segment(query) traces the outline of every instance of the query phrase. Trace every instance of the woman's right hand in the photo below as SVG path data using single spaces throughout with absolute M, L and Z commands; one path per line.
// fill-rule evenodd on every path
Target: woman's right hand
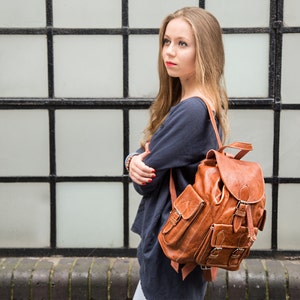
M 131 158 L 129 170 L 129 175 L 133 182 L 134 182 L 140 185 L 145 185 L 148 183 L 152 182 L 152 179 L 156 177 L 155 171 L 156 170 L 146 165 L 143 161 L 150 153 L 149 148 L 149 143 L 146 143 L 144 152 L 138 155 L 135 155 Z

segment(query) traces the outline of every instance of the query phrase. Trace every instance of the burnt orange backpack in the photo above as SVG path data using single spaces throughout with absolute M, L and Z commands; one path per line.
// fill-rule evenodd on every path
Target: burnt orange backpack
M 242 260 L 248 256 L 252 245 L 256 238 L 258 230 L 263 230 L 266 217 L 265 204 L 265 186 L 262 170 L 259 163 L 241 160 L 243 156 L 253 149 L 250 143 L 235 142 L 226 146 L 222 146 L 217 127 L 212 111 L 203 98 L 207 106 L 212 124 L 219 144 L 220 149 L 208 151 L 205 159 L 200 162 L 195 178 L 195 184 L 187 186 L 183 192 L 177 197 L 171 171 L 170 180 L 170 190 L 172 201 L 172 210 L 166 223 L 158 235 L 158 239 L 164 253 L 169 258 L 174 269 L 178 271 L 179 264 L 184 264 L 182 271 L 183 280 L 191 272 L 196 265 L 200 265 L 205 270 L 216 271 L 215 267 L 231 270 L 237 270 Z M 224 151 L 231 147 L 238 151 L 236 155 L 228 154 Z M 209 280 L 214 280 L 213 274 L 213 278 L 205 278 Z

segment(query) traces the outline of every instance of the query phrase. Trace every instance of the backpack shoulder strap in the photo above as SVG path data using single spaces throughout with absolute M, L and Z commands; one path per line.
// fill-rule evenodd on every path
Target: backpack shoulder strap
M 201 94 L 199 97 L 206 105 L 209 115 L 216 137 L 218 143 L 218 147 L 221 148 L 223 146 L 222 143 L 219 133 L 215 118 L 214 114 L 209 104 L 208 100 L 205 96 Z

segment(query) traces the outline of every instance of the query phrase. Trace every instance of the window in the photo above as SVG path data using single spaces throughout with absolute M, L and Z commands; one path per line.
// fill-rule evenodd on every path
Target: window
M 300 183 L 299 153 L 300 139 L 297 131 L 299 127 L 300 94 L 297 73 L 300 67 L 298 56 L 300 48 L 300 5 L 298 0 L 225 0 L 168 0 L 164 1 L 126 0 L 90 0 L 88 4 L 82 0 L 7 0 L 0 3 L 0 183 L 0 255 L 106 255 L 133 256 L 140 239 L 129 231 L 141 197 L 134 191 L 123 165 L 126 155 L 137 148 L 148 117 L 148 108 L 156 94 L 158 86 L 157 69 L 158 31 L 162 18 L 167 14 L 184 6 L 203 6 L 217 17 L 223 30 L 226 59 L 225 75 L 230 101 L 231 140 L 251 141 L 255 150 L 246 157 L 261 162 L 266 180 L 268 218 L 264 231 L 260 233 L 251 255 L 290 254 L 300 253 L 300 236 L 288 229 L 300 227 L 300 221 L 296 214 L 299 205 Z

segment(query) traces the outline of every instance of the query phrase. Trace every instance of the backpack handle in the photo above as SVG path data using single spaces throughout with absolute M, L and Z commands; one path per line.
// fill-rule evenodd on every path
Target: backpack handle
M 236 159 L 240 159 L 248 153 L 248 152 L 253 150 L 252 144 L 251 143 L 239 142 L 234 142 L 230 144 L 222 147 L 218 150 L 219 152 L 223 153 L 223 151 L 227 148 L 231 148 L 241 150 L 232 158 Z

